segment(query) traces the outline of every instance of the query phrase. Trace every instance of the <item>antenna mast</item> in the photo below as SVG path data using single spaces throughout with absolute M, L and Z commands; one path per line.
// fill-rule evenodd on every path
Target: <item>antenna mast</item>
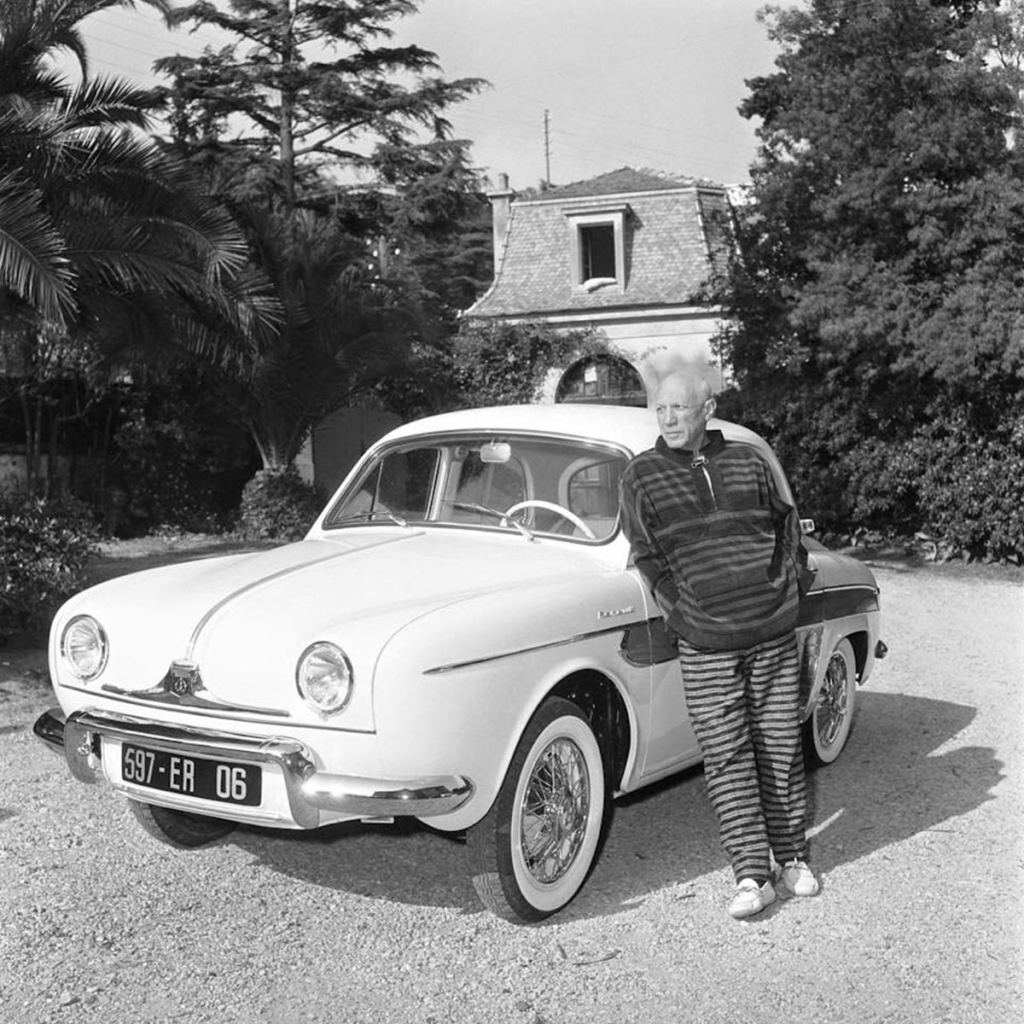
M 550 127 L 549 110 L 545 109 L 543 122 L 544 128 L 545 174 L 545 185 L 549 187 L 551 183 L 550 160 Z

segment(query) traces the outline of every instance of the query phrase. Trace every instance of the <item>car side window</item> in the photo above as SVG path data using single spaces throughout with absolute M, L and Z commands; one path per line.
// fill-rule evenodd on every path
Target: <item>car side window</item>
M 564 484 L 565 490 L 564 505 L 586 522 L 598 537 L 605 537 L 612 533 L 617 522 L 619 481 L 624 464 L 624 459 L 617 458 L 599 461 L 586 460 L 571 467 Z
M 438 463 L 437 449 L 429 448 L 395 452 L 382 461 L 377 492 L 377 503 L 382 504 L 391 512 L 414 519 L 425 519 Z
M 325 525 L 329 526 L 349 518 L 378 513 L 385 515 L 389 513 L 411 519 L 425 519 L 439 462 L 439 452 L 435 447 L 393 451 L 380 461 L 375 463 L 348 500 L 333 510 Z

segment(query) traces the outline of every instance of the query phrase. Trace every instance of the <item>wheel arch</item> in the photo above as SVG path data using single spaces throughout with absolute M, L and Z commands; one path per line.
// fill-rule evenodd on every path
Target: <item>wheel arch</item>
M 866 629 L 844 634 L 853 649 L 856 669 L 856 680 L 858 684 L 864 680 L 864 675 L 868 657 L 869 638 Z
M 619 689 L 609 677 L 594 669 L 582 669 L 571 672 L 550 689 L 541 702 L 552 696 L 562 697 L 579 707 L 587 717 L 600 745 L 605 765 L 606 787 L 609 794 L 617 790 L 628 766 L 633 747 L 634 728 L 625 699 Z
M 511 764 L 517 744 L 548 699 L 558 696 L 578 706 L 596 736 L 604 765 L 605 788 L 609 795 L 617 793 L 638 757 L 640 739 L 638 709 L 631 696 L 628 681 L 619 677 L 612 665 L 603 664 L 618 653 L 618 640 L 612 637 L 606 657 L 580 654 L 532 669 L 527 660 L 519 670 L 521 685 L 496 685 L 490 665 L 470 666 L 458 685 L 465 686 L 479 680 L 482 692 L 494 698 L 485 708 L 492 724 L 501 723 L 500 731 L 480 732 L 473 737 L 473 758 L 454 761 L 446 754 L 437 769 L 465 774 L 475 785 L 473 798 L 452 813 L 424 819 L 427 824 L 442 831 L 460 831 L 473 826 L 490 811 Z M 445 751 L 458 742 L 458 732 L 451 732 Z M 529 659 L 542 657 L 535 651 Z

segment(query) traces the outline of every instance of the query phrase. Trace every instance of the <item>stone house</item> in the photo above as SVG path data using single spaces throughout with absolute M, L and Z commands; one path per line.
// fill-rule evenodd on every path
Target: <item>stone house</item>
M 684 366 L 698 367 L 717 390 L 724 381 L 710 341 L 721 325 L 721 311 L 700 300 L 700 289 L 714 270 L 723 270 L 729 253 L 731 206 L 726 188 L 715 183 L 626 167 L 582 182 L 519 196 L 509 186 L 505 175 L 491 194 L 496 275 L 490 289 L 465 313 L 465 317 L 542 322 L 565 329 L 594 328 L 602 334 L 613 355 L 588 357 L 562 369 L 547 382 L 542 399 L 549 401 L 599 401 L 644 405 L 662 375 Z
M 720 311 L 699 301 L 699 292 L 712 270 L 723 269 L 728 256 L 730 204 L 726 188 L 717 184 L 624 167 L 588 181 L 517 195 L 502 175 L 497 190 L 489 194 L 493 212 L 494 280 L 487 292 L 464 313 L 464 317 L 543 322 L 566 329 L 595 328 L 608 342 L 609 354 L 582 358 L 550 376 L 540 399 L 547 401 L 578 401 L 646 405 L 660 377 L 684 365 L 699 367 L 717 391 L 723 380 L 710 343 L 722 322 Z M 368 445 L 397 422 L 396 416 L 341 409 L 318 425 L 298 460 L 300 473 L 330 490 L 335 486 Z

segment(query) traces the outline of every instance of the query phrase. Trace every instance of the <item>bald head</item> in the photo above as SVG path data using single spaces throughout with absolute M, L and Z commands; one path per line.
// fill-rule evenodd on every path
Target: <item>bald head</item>
M 715 405 L 712 389 L 706 380 L 696 373 L 677 371 L 661 379 L 655 392 L 655 409 L 662 438 L 669 447 L 675 449 L 689 449 L 697 453 L 705 442 L 706 424 L 714 413 Z

